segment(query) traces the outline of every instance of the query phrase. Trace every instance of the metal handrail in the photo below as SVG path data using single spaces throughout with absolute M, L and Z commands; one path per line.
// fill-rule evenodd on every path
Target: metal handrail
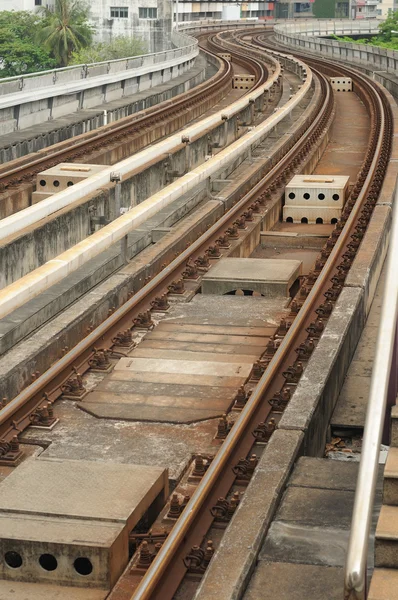
M 367 594 L 366 589 L 366 579 L 368 547 L 378 471 L 378 464 L 380 448 L 385 417 L 390 376 L 395 343 L 398 312 L 398 286 L 397 267 L 398 245 L 398 191 L 396 191 L 393 206 L 393 218 L 386 270 L 386 277 L 380 322 L 378 331 L 375 356 L 372 373 L 365 425 L 361 458 L 355 496 L 349 543 L 345 568 L 344 587 L 344 600 L 365 600 Z

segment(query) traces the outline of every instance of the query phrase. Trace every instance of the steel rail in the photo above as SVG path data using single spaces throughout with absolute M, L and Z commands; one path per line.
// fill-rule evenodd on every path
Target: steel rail
M 218 59 L 222 65 L 219 71 L 208 80 L 188 91 L 174 98 L 124 118 L 119 121 L 101 127 L 96 130 L 77 136 L 74 140 L 72 149 L 70 140 L 66 140 L 50 147 L 9 162 L 0 168 L 0 185 L 5 186 L 8 179 L 12 185 L 14 179 L 26 181 L 28 169 L 39 168 L 34 174 L 45 168 L 47 163 L 56 159 L 70 159 L 80 153 L 88 153 L 92 145 L 111 143 L 113 138 L 118 135 L 129 135 L 131 129 L 148 127 L 152 122 L 164 116 L 171 108 L 173 114 L 180 110 L 185 110 L 187 103 L 199 101 L 206 93 L 206 98 L 223 87 L 227 83 L 232 80 L 232 68 L 230 62 L 201 47 L 201 51 Z
M 366 586 L 368 548 L 377 480 L 380 448 L 385 417 L 389 384 L 394 348 L 397 339 L 398 295 L 397 260 L 398 252 L 398 189 L 393 202 L 393 215 L 386 271 L 386 276 L 380 320 L 376 343 L 375 358 L 373 363 L 360 463 L 356 489 L 344 577 L 344 600 L 363 600 L 367 597 Z
M 14 435 L 16 430 L 22 431 L 29 423 L 29 414 L 43 403 L 44 399 L 55 400 L 60 394 L 60 387 L 73 374 L 73 367 L 83 373 L 89 368 L 89 359 L 93 356 L 95 347 L 99 348 L 111 344 L 112 339 L 124 326 L 129 326 L 128 320 L 133 310 L 137 313 L 150 308 L 150 299 L 155 296 L 161 294 L 167 286 L 181 274 L 185 267 L 187 261 L 200 255 L 209 244 L 213 243 L 224 229 L 231 225 L 236 218 L 261 192 L 266 184 L 262 179 L 240 200 L 210 228 L 129 300 L 118 309 L 91 333 L 27 387 L 23 390 L 0 411 L 0 438 L 9 439 Z M 275 176 L 282 171 L 304 145 L 306 139 L 300 138 L 267 174 L 266 182 L 272 181 Z M 315 131 L 322 119 L 321 111 L 311 122 L 309 128 L 305 130 L 303 138 Z
M 175 525 L 130 600 L 153 600 L 160 598 L 156 593 L 156 588 L 161 578 L 166 572 L 173 557 L 186 538 L 189 530 L 197 518 L 198 513 L 219 480 L 223 477 L 224 473 L 231 465 L 231 456 L 245 433 L 252 420 L 253 416 L 269 390 L 273 381 L 286 361 L 286 355 L 290 353 L 298 337 L 319 299 L 320 292 L 322 292 L 336 267 L 337 259 L 342 255 L 359 215 L 377 165 L 382 146 L 382 139 L 384 132 L 384 108 L 380 100 L 381 120 L 379 137 L 374 157 L 370 169 L 359 197 L 320 275 L 289 330 L 231 430 L 219 451 L 197 487 L 185 509 Z

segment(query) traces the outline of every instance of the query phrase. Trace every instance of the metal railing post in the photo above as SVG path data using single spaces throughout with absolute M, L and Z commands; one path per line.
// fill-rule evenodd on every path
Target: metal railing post
M 373 510 L 378 468 L 380 447 L 385 420 L 387 403 L 395 403 L 397 388 L 397 357 L 396 346 L 397 336 L 398 290 L 397 264 L 398 260 L 398 195 L 396 191 L 393 206 L 393 217 L 386 269 L 386 276 L 381 315 L 377 338 L 376 350 L 371 379 L 364 433 L 362 451 L 355 496 L 350 536 L 345 567 L 344 586 L 344 600 L 366 600 L 366 573 L 368 546 Z

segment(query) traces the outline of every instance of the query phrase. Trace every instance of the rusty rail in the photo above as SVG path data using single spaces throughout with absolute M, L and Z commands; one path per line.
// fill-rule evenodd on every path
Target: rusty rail
M 217 56 L 211 51 L 201 48 L 201 51 L 216 58 L 220 64 L 218 72 L 209 79 L 191 90 L 171 99 L 93 131 L 75 137 L 72 145 L 70 139 L 55 145 L 12 161 L 0 167 L 0 192 L 22 182 L 26 183 L 41 171 L 61 162 L 71 161 L 86 156 L 93 151 L 102 150 L 116 141 L 126 140 L 131 137 L 134 141 L 134 152 L 148 144 L 148 140 L 141 140 L 143 128 L 152 129 L 162 124 L 163 134 L 167 124 L 168 135 L 185 123 L 181 121 L 188 106 L 191 112 L 185 115 L 185 119 L 191 118 L 193 107 L 197 106 L 197 115 L 203 114 L 223 97 L 230 88 L 233 76 L 231 64 L 223 58 Z M 246 65 L 248 69 L 253 63 L 247 62 Z M 255 64 L 254 69 L 259 68 Z
M 209 509 L 214 505 L 218 497 L 225 497 L 230 489 L 234 478 L 231 467 L 236 463 L 240 456 L 247 456 L 254 442 L 251 433 L 258 422 L 263 421 L 270 411 L 265 399 L 280 389 L 283 382 L 281 372 L 294 362 L 294 349 L 305 335 L 305 330 L 314 318 L 321 299 L 330 286 L 330 279 L 338 273 L 338 266 L 343 264 L 352 236 L 360 237 L 363 232 L 363 219 L 368 220 L 377 197 L 375 183 L 386 168 L 390 148 L 391 124 L 387 106 L 383 101 L 376 89 L 372 87 L 373 105 L 372 116 L 376 123 L 374 138 L 371 143 L 375 151 L 365 164 L 367 172 L 360 176 L 362 187 L 351 206 L 351 212 L 343 218 L 344 225 L 338 239 L 312 289 L 258 384 L 215 458 L 199 484 L 191 499 L 154 560 L 133 596 L 133 600 L 158 600 L 172 597 L 176 590 L 175 580 L 184 569 L 183 558 L 193 541 L 200 545 L 213 520 Z M 370 86 L 366 79 L 353 73 L 365 88 Z M 324 61 L 317 61 L 318 66 Z

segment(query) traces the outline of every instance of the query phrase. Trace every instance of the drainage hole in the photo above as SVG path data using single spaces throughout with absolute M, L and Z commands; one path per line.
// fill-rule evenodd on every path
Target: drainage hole
M 7 551 L 4 556 L 6 564 L 10 567 L 14 569 L 20 568 L 22 565 L 23 561 L 21 556 L 18 552 L 12 551 Z
M 88 558 L 84 557 L 78 557 L 74 562 L 74 567 L 77 573 L 78 573 L 85 576 L 90 575 L 93 570 L 93 566 L 91 562 Z
M 57 559 L 53 555 L 49 554 L 42 554 L 39 559 L 39 562 L 42 568 L 47 571 L 55 571 L 58 565 Z

